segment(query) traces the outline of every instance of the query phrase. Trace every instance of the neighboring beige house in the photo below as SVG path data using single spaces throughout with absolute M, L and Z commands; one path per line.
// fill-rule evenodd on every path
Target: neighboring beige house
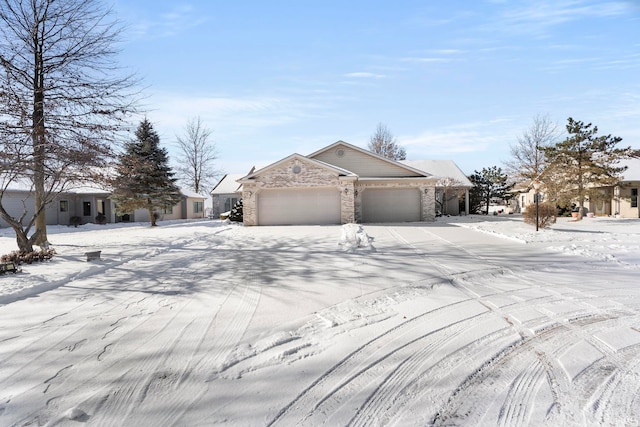
M 621 162 L 621 166 L 627 166 L 627 170 L 622 175 L 622 185 L 614 188 L 612 192 L 613 196 L 610 205 L 612 210 L 611 214 L 618 215 L 623 218 L 640 218 L 640 209 L 638 203 L 638 192 L 640 188 L 640 158 L 633 158 Z
M 244 225 L 336 224 L 359 222 L 363 223 L 433 221 L 436 215 L 436 188 L 441 177 L 401 162 L 393 161 L 341 140 L 307 156 L 293 154 L 277 162 L 248 174 L 237 181 L 242 187 Z
M 586 201 L 585 206 L 588 211 L 596 215 L 605 216 L 617 216 L 623 218 L 640 218 L 640 210 L 638 206 L 638 191 L 640 188 L 640 158 L 632 158 L 620 162 L 620 166 L 627 166 L 627 170 L 622 175 L 622 181 L 620 186 L 612 187 L 603 187 L 599 189 L 603 196 L 596 200 Z M 525 212 L 527 206 L 536 202 L 534 196 L 535 192 L 533 188 L 524 184 L 519 184 L 513 191 L 516 197 L 517 203 L 516 209 L 520 212 Z M 544 188 L 541 189 L 541 201 L 544 201 Z
M 48 225 L 71 225 L 71 217 L 78 217 L 80 224 L 96 222 L 96 217 L 100 214 L 105 215 L 107 223 L 126 222 L 144 222 L 149 221 L 148 210 L 140 209 L 127 215 L 119 216 L 115 214 L 115 203 L 109 199 L 110 192 L 99 188 L 87 187 L 80 187 L 63 192 L 51 203 L 46 207 L 46 219 Z M 183 199 L 176 206 L 163 212 L 159 212 L 161 220 L 178 219 L 195 219 L 204 217 L 204 202 L 207 197 L 182 189 Z M 33 217 L 33 197 L 29 190 L 14 186 L 7 189 L 3 196 L 2 203 L 9 214 L 15 217 L 21 216 L 25 205 L 29 214 L 24 218 Z M 0 218 L 0 226 L 8 226 L 8 224 Z
M 222 213 L 229 212 L 234 205 L 241 199 L 241 186 L 237 181 L 247 174 L 226 174 L 210 192 L 212 199 L 212 214 L 213 218 L 218 218 Z

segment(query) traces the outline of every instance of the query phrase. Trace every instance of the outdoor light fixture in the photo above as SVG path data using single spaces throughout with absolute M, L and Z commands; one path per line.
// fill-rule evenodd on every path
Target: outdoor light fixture
M 541 184 L 538 180 L 534 180 L 532 184 L 533 187 L 535 191 L 534 198 L 535 198 L 536 214 L 536 231 L 540 230 L 539 229 L 539 191 Z

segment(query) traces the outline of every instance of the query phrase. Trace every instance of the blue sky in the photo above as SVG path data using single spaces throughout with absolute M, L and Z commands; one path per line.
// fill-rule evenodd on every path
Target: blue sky
M 118 0 L 113 9 L 126 28 L 120 61 L 144 79 L 147 117 L 153 122 L 172 157 L 176 158 L 175 141 L 189 119 L 198 116 L 212 131 L 219 155 L 216 167 L 225 173 L 245 173 L 253 165 L 263 166 L 294 153 L 309 154 L 340 139 L 364 148 L 380 122 L 386 125 L 406 149 L 408 159 L 453 159 L 467 175 L 509 159 L 509 145 L 531 126 L 535 115 L 547 115 L 564 129 L 568 117 L 596 124 L 602 133 L 623 137 L 623 143 L 640 149 L 640 2 L 633 0 L 472 0 L 430 1 L 330 0 L 210 1 Z

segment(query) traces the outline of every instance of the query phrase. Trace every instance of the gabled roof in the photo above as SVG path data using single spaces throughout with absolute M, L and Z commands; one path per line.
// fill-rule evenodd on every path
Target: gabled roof
M 417 169 L 441 178 L 451 178 L 460 182 L 462 186 L 474 187 L 473 185 L 466 175 L 462 171 L 452 160 L 404 160 L 400 162 Z
M 240 183 L 251 182 L 251 180 L 268 170 L 279 166 L 296 159 L 306 163 L 310 163 L 322 168 L 332 171 L 338 175 L 355 177 L 358 176 L 349 171 L 324 162 L 320 161 L 295 153 L 283 159 L 265 167 L 255 171 L 237 180 Z
M 416 169 L 409 165 L 393 160 L 392 160 L 368 150 L 353 145 L 341 140 L 340 140 L 311 154 L 307 157 L 311 158 L 324 157 L 323 155 L 328 152 L 337 150 L 341 147 L 353 150 L 365 156 L 367 156 L 380 162 L 386 163 L 387 165 L 402 169 L 407 171 L 407 176 L 424 176 L 429 177 L 432 175 L 421 170 Z
M 239 192 L 240 188 L 240 184 L 236 181 L 242 178 L 247 174 L 225 174 L 223 177 L 211 191 L 210 194 L 231 194 Z

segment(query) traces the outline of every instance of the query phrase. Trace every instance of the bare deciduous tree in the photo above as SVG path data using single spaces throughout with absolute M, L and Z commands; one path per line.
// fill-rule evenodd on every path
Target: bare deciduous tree
M 135 110 L 134 101 L 136 80 L 130 75 L 122 76 L 114 60 L 117 51 L 115 47 L 121 31 L 111 13 L 98 0 L 0 0 L 0 125 L 3 148 L 9 147 L 6 160 L 21 166 L 19 172 L 3 170 L 3 190 L 9 189 L 8 183 L 27 179 L 29 191 L 33 199 L 33 217 L 30 221 L 27 214 L 17 216 L 1 208 L 0 215 L 16 230 L 20 250 L 31 251 L 33 244 L 48 246 L 45 207 L 70 185 L 90 179 L 96 166 L 102 166 L 106 157 L 110 156 L 112 144 L 129 114 Z M 33 235 L 27 236 L 31 226 L 36 227 Z
M 397 144 L 396 139 L 385 125 L 380 122 L 377 126 L 375 134 L 371 138 L 368 146 L 369 150 L 377 154 L 392 160 L 406 160 L 406 150 Z
M 448 204 L 453 200 L 459 200 L 459 198 L 465 194 L 465 188 L 462 182 L 454 178 L 446 177 L 438 180 L 436 184 L 437 192 L 436 203 L 439 207 L 440 214 L 444 215 L 448 215 Z
M 519 182 L 533 181 L 541 174 L 546 165 L 544 151 L 543 149 L 555 143 L 560 136 L 559 126 L 551 121 L 548 115 L 538 115 L 534 117 L 533 122 L 530 128 L 524 132 L 522 136 L 518 138 L 517 142 L 510 146 L 510 152 L 511 156 L 510 160 L 504 162 L 507 172 L 512 179 Z
M 213 181 L 219 173 L 213 168 L 213 163 L 217 158 L 217 151 L 214 142 L 209 139 L 211 135 L 212 131 L 202 124 L 200 117 L 197 117 L 188 121 L 185 127 L 183 136 L 177 136 L 177 142 L 181 152 L 178 165 L 176 169 L 180 176 L 180 180 L 184 182 L 188 187 L 197 193 L 201 193 L 205 188 L 208 190 L 214 185 Z

